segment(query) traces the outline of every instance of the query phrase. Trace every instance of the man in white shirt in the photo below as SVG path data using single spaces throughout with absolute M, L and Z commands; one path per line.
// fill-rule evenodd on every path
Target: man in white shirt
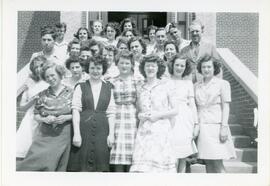
M 164 53 L 164 44 L 167 39 L 166 32 L 165 28 L 158 28 L 156 31 L 156 45 L 155 45 L 153 53 L 157 54 L 159 57 L 163 59 Z
M 58 56 L 57 55 L 55 51 L 55 40 L 57 36 L 56 31 L 55 33 L 55 28 L 51 26 L 45 26 L 41 28 L 41 39 L 42 51 L 37 52 L 33 53 L 29 63 L 24 66 L 17 74 L 17 90 L 19 90 L 31 73 L 30 68 L 29 70 L 29 65 L 33 58 L 37 57 L 38 56 L 43 55 L 48 61 L 55 62 L 55 63 L 63 65 L 64 63 L 64 61 Z
M 180 29 L 178 29 L 177 25 L 174 23 L 170 23 L 165 27 L 168 27 L 168 32 L 172 40 L 174 40 L 178 46 L 179 50 L 179 52 L 185 47 L 189 45 L 191 41 L 183 39 L 181 35 L 182 34 Z
M 54 45 L 56 55 L 62 60 L 64 61 L 66 60 L 68 55 L 67 53 L 68 43 L 64 40 L 66 39 L 64 39 L 67 28 L 67 25 L 64 23 L 59 23 L 55 24 L 55 25 L 57 36 L 55 40 L 55 47 Z

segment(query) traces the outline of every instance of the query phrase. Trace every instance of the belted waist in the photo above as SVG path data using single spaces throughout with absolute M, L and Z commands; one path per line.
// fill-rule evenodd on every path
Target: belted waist
M 121 102 L 117 103 L 117 102 L 114 104 L 119 105 L 135 105 L 135 103 L 133 102 Z

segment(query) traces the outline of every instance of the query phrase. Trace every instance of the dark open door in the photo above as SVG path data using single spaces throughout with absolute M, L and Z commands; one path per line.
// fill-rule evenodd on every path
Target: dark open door
M 165 27 L 167 22 L 167 13 L 165 12 L 108 12 L 108 22 L 115 21 L 120 23 L 123 19 L 129 17 L 133 17 L 136 22 L 137 28 L 140 33 L 145 37 L 147 36 L 147 27 L 151 25 L 154 25 L 158 27 Z

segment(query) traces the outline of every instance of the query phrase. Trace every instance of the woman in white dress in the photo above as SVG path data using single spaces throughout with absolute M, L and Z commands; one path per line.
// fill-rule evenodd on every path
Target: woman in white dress
M 174 98 L 175 93 L 172 84 L 165 81 L 159 80 L 165 70 L 165 67 L 162 60 L 156 55 L 150 55 L 144 57 L 140 66 L 140 71 L 146 79 L 145 82 L 137 93 L 138 101 L 137 100 L 138 110 L 138 116 L 140 121 L 136 137 L 132 163 L 130 170 L 132 172 L 149 172 L 153 173 L 162 172 L 176 172 L 176 168 L 175 166 L 176 160 L 174 156 L 170 138 L 170 134 L 174 123 L 173 117 L 178 114 L 178 107 Z
M 17 94 L 19 95 L 23 93 L 20 104 L 20 108 L 26 111 L 27 109 L 27 111 L 17 131 L 16 136 L 16 157 L 19 158 L 25 158 L 26 155 L 32 143 L 32 140 L 35 135 L 35 132 L 38 126 L 38 124 L 34 119 L 34 113 L 33 113 L 35 102 L 38 97 L 38 93 L 39 93 L 44 90 L 49 86 L 46 82 L 42 80 L 40 76 L 41 70 L 44 64 L 47 63 L 47 59 L 43 56 L 36 56 L 38 57 L 34 57 L 30 63 L 30 70 L 32 73 Z
M 172 142 L 175 153 L 176 158 L 178 159 L 177 166 L 177 172 L 185 173 L 186 163 L 186 158 L 191 155 L 197 153 L 197 149 L 194 140 L 197 136 L 199 131 L 199 127 L 197 117 L 197 111 L 194 98 L 194 89 L 192 81 L 186 78 L 192 71 L 190 62 L 186 59 L 182 59 L 180 55 L 176 55 L 171 61 L 171 68 L 169 68 L 169 72 L 172 76 L 171 77 L 172 82 L 175 87 L 175 94 L 178 106 L 179 106 L 179 112 L 175 119 L 175 124 L 172 133 Z
M 231 91 L 229 82 L 225 80 L 215 77 L 215 75 L 219 74 L 221 66 L 219 61 L 210 56 L 204 56 L 199 62 L 197 66 L 197 71 L 203 75 L 203 79 L 195 84 L 195 97 L 198 110 L 198 115 L 200 130 L 197 143 L 198 151 L 198 158 L 204 160 L 206 164 L 206 169 L 207 173 L 222 173 L 226 172 L 223 162 L 224 159 L 230 159 L 236 157 L 234 146 L 231 135 L 230 130 L 228 123 L 229 111 L 229 103 L 231 100 Z

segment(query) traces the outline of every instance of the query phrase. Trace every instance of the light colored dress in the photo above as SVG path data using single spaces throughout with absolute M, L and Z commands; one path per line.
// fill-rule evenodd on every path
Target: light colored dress
M 172 133 L 172 142 L 174 149 L 176 158 L 185 158 L 192 154 L 197 153 L 197 149 L 195 143 L 193 139 L 193 133 L 194 125 L 195 121 L 197 124 L 197 118 L 192 111 L 191 107 L 189 105 L 189 100 L 190 98 L 194 98 L 194 91 L 193 84 L 191 80 L 177 80 L 173 79 L 171 80 L 175 87 L 175 94 L 177 102 L 179 106 L 179 112 L 177 116 L 175 118 L 175 124 Z
M 137 95 L 136 95 L 138 83 L 132 75 L 128 79 L 123 79 L 119 76 L 112 80 L 113 88 L 113 92 L 114 98 L 116 105 L 115 126 L 114 131 L 115 129 L 115 141 L 112 147 L 110 154 L 110 163 L 115 164 L 130 165 L 132 161 L 132 156 L 134 147 L 135 139 L 137 128 L 136 105 Z
M 236 157 L 234 146 L 231 135 L 230 130 L 229 131 L 228 139 L 225 143 L 221 143 L 219 138 L 219 134 L 222 120 L 222 102 L 231 102 L 231 91 L 229 82 L 225 81 L 216 77 L 214 77 L 206 84 L 202 81 L 195 84 L 195 94 L 196 102 L 198 109 L 198 114 L 200 126 L 200 132 L 198 138 L 197 144 L 198 150 L 198 158 L 203 159 L 228 159 Z
M 34 109 L 35 105 L 32 105 L 27 111 L 23 119 L 22 120 L 18 130 L 17 129 L 16 138 L 16 157 L 20 158 L 24 158 L 26 155 L 32 143 L 33 138 L 35 135 L 36 130 L 38 126 L 38 124 L 34 119 Z M 22 100 L 20 101 L 27 102 L 36 96 L 42 91 L 46 89 L 49 85 L 44 81 L 35 82 L 32 78 L 28 78 L 28 79 L 25 84 L 27 88 L 24 92 L 22 96 Z
M 158 172 L 176 172 L 176 166 L 175 168 L 176 159 L 174 158 L 173 151 L 170 138 L 170 133 L 172 129 L 172 124 L 170 119 L 161 119 L 153 123 L 149 120 L 143 121 L 145 122 L 140 121 L 139 126 L 136 137 L 135 143 L 135 147 L 133 155 L 132 165 L 130 169 L 131 172 L 149 172 L 153 173 Z M 162 81 L 158 81 L 152 88 L 145 87 L 145 83 L 142 87 L 138 92 L 138 105 L 140 113 L 146 113 L 168 111 L 171 105 L 170 104 L 173 100 L 174 91 L 172 86 L 166 82 Z

